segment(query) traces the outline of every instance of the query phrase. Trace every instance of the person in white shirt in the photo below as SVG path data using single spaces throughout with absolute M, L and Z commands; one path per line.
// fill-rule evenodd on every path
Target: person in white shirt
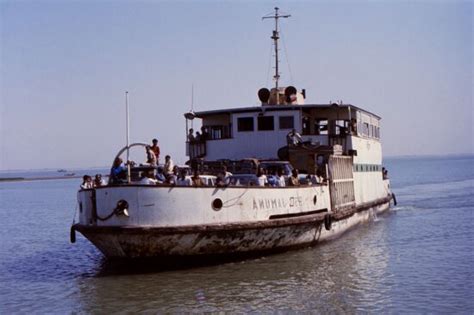
M 257 174 L 257 185 L 263 187 L 267 185 L 268 185 L 268 183 L 267 176 L 266 176 L 262 167 L 259 167 L 256 176 Z
M 285 187 L 286 185 L 285 176 L 284 178 L 282 169 L 278 169 L 277 177 L 278 179 L 276 185 L 278 187 Z
M 302 143 L 302 139 L 300 134 L 295 130 L 297 129 L 292 129 L 287 135 L 287 144 L 291 146 L 296 146 Z
M 95 187 L 99 187 L 106 186 L 107 184 L 102 178 L 101 174 L 97 174 L 95 175 L 94 184 L 93 182 L 94 186 Z
M 165 183 L 172 185 L 176 185 L 177 178 L 179 174 L 179 168 L 176 164 L 173 168 L 172 172 L 167 174 L 166 177 L 166 181 Z
M 176 180 L 176 186 L 192 186 L 192 182 L 191 178 L 186 176 L 186 170 L 184 169 L 183 168 L 180 172 L 180 173 Z
M 138 183 L 138 184 L 145 185 L 156 185 L 157 183 L 157 181 L 152 177 L 154 177 L 152 173 L 150 172 L 143 172 L 142 175 L 142 177 Z
M 230 183 L 231 176 L 233 176 L 233 174 L 232 173 L 228 171 L 226 166 L 223 166 L 223 170 L 222 172 L 223 178 L 223 182 L 225 185 L 229 185 Z
M 169 155 L 166 155 L 165 160 L 165 162 L 163 172 L 165 175 L 166 176 L 171 175 L 173 172 L 174 164 Z
M 93 181 L 92 182 L 92 177 L 88 175 L 84 175 L 83 178 L 83 182 L 80 186 L 81 189 L 89 189 L 94 188 Z

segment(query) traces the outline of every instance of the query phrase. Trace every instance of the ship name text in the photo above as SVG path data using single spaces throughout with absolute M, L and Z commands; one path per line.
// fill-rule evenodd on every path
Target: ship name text
M 303 204 L 303 198 L 300 196 L 293 196 L 295 197 L 283 198 L 253 198 L 253 210 L 274 209 L 282 209 L 294 207 L 301 207 Z

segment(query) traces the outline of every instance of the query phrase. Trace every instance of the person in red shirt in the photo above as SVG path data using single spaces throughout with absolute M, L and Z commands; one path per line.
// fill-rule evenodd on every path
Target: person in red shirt
M 157 164 L 159 163 L 160 149 L 158 145 L 158 141 L 157 139 L 153 139 L 152 141 L 153 145 L 151 146 L 151 150 L 152 150 L 156 157 Z

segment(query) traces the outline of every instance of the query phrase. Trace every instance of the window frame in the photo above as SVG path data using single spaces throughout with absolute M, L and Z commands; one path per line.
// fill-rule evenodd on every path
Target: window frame
M 237 117 L 237 132 L 251 132 L 255 131 L 255 120 L 253 116 L 246 116 L 244 117 Z M 245 127 L 246 126 L 242 124 L 245 122 L 243 122 L 244 120 L 248 122 L 250 122 L 251 120 L 251 128 L 243 128 L 241 127 Z M 248 126 L 249 127 L 250 127 L 250 125 Z
M 271 115 L 266 116 L 258 116 L 257 119 L 257 131 L 274 131 L 275 129 L 275 120 L 273 115 Z M 270 121 L 271 118 L 271 127 L 270 129 L 270 125 L 267 125 Z M 264 121 L 265 119 L 266 121 L 266 122 Z
M 290 130 L 294 128 L 295 119 L 296 118 L 292 115 L 288 116 L 278 116 L 279 118 L 278 123 L 279 121 L 279 130 Z M 282 124 L 282 119 L 288 119 L 291 118 L 291 127 L 281 127 L 286 123 Z

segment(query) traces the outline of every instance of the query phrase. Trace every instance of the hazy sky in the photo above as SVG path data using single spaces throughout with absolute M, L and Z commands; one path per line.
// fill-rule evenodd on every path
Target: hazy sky
M 110 165 L 115 154 L 125 143 L 124 91 L 130 91 L 131 142 L 149 142 L 153 137 L 159 138 L 162 152 L 172 155 L 177 162 L 184 163 L 185 122 L 182 114 L 190 109 L 191 87 L 194 83 L 194 109 L 199 110 L 258 105 L 257 89 L 273 85 L 269 70 L 272 22 L 260 20 L 277 5 L 292 17 L 282 21 L 283 38 L 281 70 L 282 85 L 291 84 L 307 90 L 307 103 L 327 103 L 331 100 L 342 100 L 381 115 L 384 155 L 473 153 L 473 2 L 447 1 L 235 1 L 231 2 L 215 1 L 0 1 L 1 50 L 0 55 L 0 169 L 67 168 Z

